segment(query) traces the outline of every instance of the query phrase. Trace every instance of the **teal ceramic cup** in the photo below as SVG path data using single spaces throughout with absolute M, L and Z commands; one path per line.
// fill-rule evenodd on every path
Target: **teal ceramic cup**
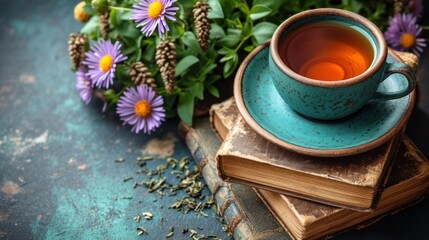
M 401 63 L 387 63 L 386 60 L 388 52 L 387 45 L 382 32 L 369 20 L 355 13 L 338 9 L 324 8 L 305 11 L 297 14 L 284 21 L 276 30 L 271 40 L 269 62 L 270 76 L 277 92 L 290 107 L 302 115 L 312 118 L 324 120 L 330 120 L 342 118 L 354 113 L 372 101 L 384 101 L 403 97 L 412 92 L 416 84 L 414 72 L 408 65 Z M 318 80 L 304 76 L 295 71 L 285 62 L 281 52 L 286 38 L 294 31 L 310 24 L 323 22 L 336 24 L 354 29 L 369 42 L 373 57 L 368 68 L 358 75 L 343 80 L 333 81 Z M 378 89 L 380 84 L 385 80 L 389 81 L 388 76 L 395 73 L 403 74 L 409 83 L 402 89 L 392 92 L 383 92 Z M 345 62 L 339 65 L 354 64 Z M 295 57 L 300 57 L 298 53 Z

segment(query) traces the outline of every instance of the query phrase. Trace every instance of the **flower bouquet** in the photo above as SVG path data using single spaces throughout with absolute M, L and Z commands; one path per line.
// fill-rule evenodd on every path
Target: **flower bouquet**
M 388 4 L 378 1 L 345 0 L 339 1 L 312 0 L 308 1 L 286 0 L 255 0 L 251 1 L 209 0 L 86 0 L 76 5 L 74 12 L 76 20 L 85 23 L 79 33 L 71 33 L 69 43 L 69 52 L 73 70 L 76 72 L 76 87 L 83 101 L 88 104 L 94 96 L 104 101 L 103 111 L 114 106 L 116 112 L 124 123 L 132 126 L 131 131 L 137 133 L 150 133 L 160 126 L 165 119 L 177 116 L 187 124 L 192 125 L 195 106 L 209 96 L 219 97 L 221 85 L 232 85 L 232 78 L 239 64 L 255 47 L 269 39 L 279 24 L 292 15 L 301 11 L 313 8 L 329 7 L 340 8 L 356 12 L 368 18 L 383 30 L 387 28 L 385 35 L 390 46 L 396 50 L 413 52 L 418 55 L 426 45 L 425 40 L 417 37 L 422 33 L 422 27 L 416 23 L 422 15 L 422 0 L 396 0 Z

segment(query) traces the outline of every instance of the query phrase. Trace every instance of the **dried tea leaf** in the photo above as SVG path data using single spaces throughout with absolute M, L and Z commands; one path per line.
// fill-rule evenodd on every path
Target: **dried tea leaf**
M 173 236 L 174 234 L 174 232 L 172 232 L 168 233 L 165 237 L 165 238 L 169 238 Z
M 154 159 L 154 158 L 150 156 L 147 156 L 143 157 L 138 157 L 137 156 L 136 161 L 149 161 Z
M 190 237 L 194 237 L 197 233 L 196 231 L 191 229 L 190 232 L 191 232 Z
M 149 212 L 143 212 L 142 214 L 145 219 L 150 220 L 152 219 L 153 216 L 154 215 Z
M 138 228 L 137 226 L 138 235 L 143 235 L 144 233 L 148 233 L 148 231 L 144 228 L 140 226 Z
M 141 220 L 141 216 L 139 215 L 135 216 L 133 219 L 135 220 L 133 221 L 139 222 Z
M 156 190 L 165 182 L 166 178 L 166 177 L 159 179 L 157 183 L 153 186 L 148 189 L 148 193 L 149 191 L 150 193 Z
M 123 181 L 126 182 L 134 178 L 131 176 L 124 178 Z

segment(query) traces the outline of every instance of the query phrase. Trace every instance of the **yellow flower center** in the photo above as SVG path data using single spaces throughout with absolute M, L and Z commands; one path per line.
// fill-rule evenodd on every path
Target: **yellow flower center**
M 107 72 L 108 71 L 112 68 L 113 64 L 113 59 L 111 55 L 107 55 L 103 56 L 100 60 L 99 64 L 100 68 L 103 72 Z
M 158 1 L 157 1 L 150 3 L 148 10 L 148 16 L 153 19 L 156 19 L 161 16 L 162 12 L 164 9 L 164 7 L 162 3 Z
M 142 118 L 146 118 L 146 117 L 150 116 L 151 112 L 152 112 L 152 108 L 148 101 L 144 100 L 140 100 L 142 101 L 137 102 L 134 110 L 136 115 Z
M 400 41 L 401 45 L 405 48 L 408 49 L 414 46 L 416 39 L 417 38 L 413 35 L 409 33 L 406 33 L 402 35 Z

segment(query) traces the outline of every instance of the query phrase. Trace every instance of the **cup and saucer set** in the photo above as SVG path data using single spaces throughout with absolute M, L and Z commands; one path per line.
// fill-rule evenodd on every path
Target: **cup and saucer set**
M 248 125 L 263 138 L 285 149 L 301 154 L 322 157 L 338 157 L 358 154 L 376 148 L 402 132 L 413 110 L 416 101 L 415 80 L 413 71 L 400 61 L 399 57 L 388 50 L 381 32 L 371 22 L 356 14 L 336 9 L 318 9 L 303 12 L 293 16 L 280 25 L 274 34 L 272 39 L 252 51 L 242 63 L 236 75 L 234 85 L 234 96 L 240 113 Z M 322 21 L 337 21 L 363 30 L 375 50 L 374 59 L 366 72 L 350 79 L 329 82 L 310 79 L 291 69 L 279 52 L 283 41 L 297 29 L 302 25 Z M 346 113 L 339 113 L 337 109 L 345 108 Z M 360 105 L 349 111 L 353 104 Z M 322 111 L 318 110 L 322 106 Z

